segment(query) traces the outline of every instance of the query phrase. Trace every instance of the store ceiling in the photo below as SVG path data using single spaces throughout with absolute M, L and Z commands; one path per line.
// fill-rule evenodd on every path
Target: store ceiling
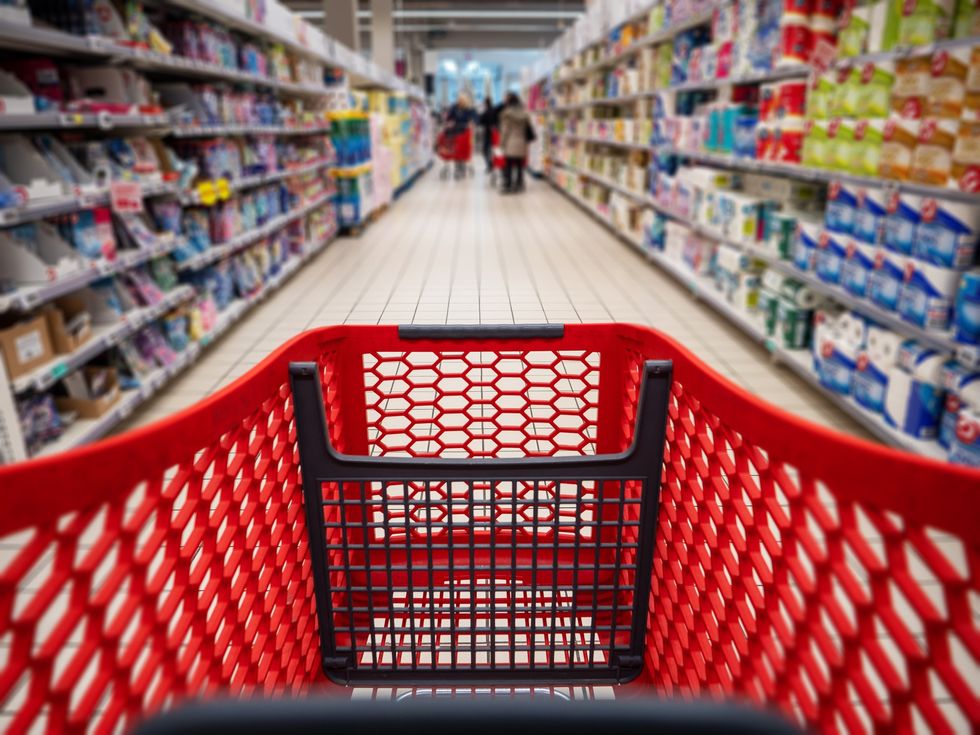
M 541 48 L 549 44 L 584 12 L 586 0 L 465 0 L 458 2 L 430 0 L 395 0 L 395 28 L 397 34 L 410 36 L 417 43 L 427 48 Z M 323 23 L 323 0 L 285 0 L 286 4 L 315 24 Z M 359 0 L 359 24 L 362 48 L 370 47 L 371 0 Z

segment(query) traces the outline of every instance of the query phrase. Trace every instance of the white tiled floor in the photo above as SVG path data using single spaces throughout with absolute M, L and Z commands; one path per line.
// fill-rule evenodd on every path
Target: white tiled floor
M 675 337 L 726 376 L 784 408 L 821 423 L 866 437 L 863 430 L 793 374 L 770 363 L 767 353 L 624 244 L 544 182 L 531 180 L 525 195 L 508 197 L 497 194 L 482 175 L 463 183 L 442 181 L 431 171 L 359 238 L 339 239 L 209 350 L 202 360 L 130 420 L 125 429 L 160 418 L 197 401 L 242 374 L 288 338 L 311 327 L 340 323 L 473 323 L 626 321 L 649 324 Z

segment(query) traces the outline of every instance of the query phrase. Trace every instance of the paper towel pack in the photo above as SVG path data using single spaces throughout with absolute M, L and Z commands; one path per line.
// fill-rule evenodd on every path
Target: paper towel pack
M 879 414 L 883 411 L 888 382 L 889 371 L 897 364 L 899 351 L 904 337 L 879 326 L 869 326 L 866 348 L 860 352 L 853 378 L 853 396 L 858 404 Z
M 949 268 L 964 269 L 973 265 L 980 236 L 980 208 L 971 203 L 923 199 L 921 211 L 921 221 L 917 228 L 914 253 L 917 257 L 929 263 Z
M 906 267 L 903 284 L 896 309 L 903 319 L 918 326 L 929 329 L 944 330 L 948 328 L 953 304 L 961 275 L 959 271 L 926 263 L 917 259 L 910 259 Z
M 898 364 L 889 370 L 884 410 L 884 418 L 888 424 L 913 437 L 920 439 L 933 439 L 937 434 L 943 404 L 942 367 L 948 356 L 926 348 L 910 340 L 903 343 L 900 349 Z
M 867 322 L 861 317 L 846 311 L 840 313 L 830 309 L 820 309 L 814 318 L 813 358 L 815 371 L 821 383 L 830 390 L 845 395 L 850 394 L 853 376 L 856 366 L 858 355 L 865 346 L 867 335 Z

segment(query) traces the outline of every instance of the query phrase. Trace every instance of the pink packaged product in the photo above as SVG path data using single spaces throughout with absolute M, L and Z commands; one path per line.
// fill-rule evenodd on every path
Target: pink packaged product
M 209 211 L 211 235 L 212 241 L 216 243 L 225 243 L 234 238 L 241 230 L 240 215 L 236 199 L 211 207 Z

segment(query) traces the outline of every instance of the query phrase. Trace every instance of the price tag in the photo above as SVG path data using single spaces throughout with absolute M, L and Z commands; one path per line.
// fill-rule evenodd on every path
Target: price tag
M 216 202 L 217 194 L 214 182 L 210 181 L 202 181 L 197 186 L 197 195 L 200 202 L 207 206 L 211 206 Z
M 231 195 L 231 189 L 230 184 L 227 178 L 220 178 L 215 182 L 216 196 L 222 201 L 227 201 Z
M 59 115 L 59 121 L 62 126 L 67 127 L 81 125 L 84 123 L 84 115 L 77 113 L 68 113 Z
M 764 347 L 768 352 L 773 353 L 776 351 L 776 345 L 775 341 L 771 338 L 767 338 L 764 343 Z
M 139 182 L 125 181 L 115 181 L 110 186 L 110 207 L 116 214 L 137 214 L 143 212 L 143 201 L 142 188 Z
M 69 368 L 68 364 L 63 362 L 59 364 L 52 368 L 50 372 L 50 376 L 52 380 L 57 380 L 65 376 L 69 372 Z

